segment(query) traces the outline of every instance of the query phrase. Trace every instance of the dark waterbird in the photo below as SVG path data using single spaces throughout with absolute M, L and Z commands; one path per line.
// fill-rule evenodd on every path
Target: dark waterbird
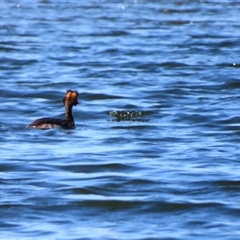
M 56 128 L 60 127 L 61 128 L 70 129 L 75 128 L 75 124 L 72 112 L 72 107 L 77 105 L 78 103 L 79 105 L 78 98 L 78 93 L 77 91 L 67 90 L 66 93 L 65 97 L 63 99 L 63 103 L 65 107 L 65 119 L 49 118 L 50 117 L 45 118 L 41 118 L 36 120 L 27 126 L 27 128 L 36 128 L 41 129 Z

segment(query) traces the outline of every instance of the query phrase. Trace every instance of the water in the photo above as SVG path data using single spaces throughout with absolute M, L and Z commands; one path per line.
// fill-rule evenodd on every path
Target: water
M 240 63 L 239 28 L 240 2 L 235 0 L 223 1 L 81 1 L 43 1 L 1 1 L 0 6 L 0 120 L 1 157 L 0 164 L 0 231 L 1 239 L 202 239 L 238 239 L 240 235 L 239 207 L 240 163 L 239 70 Z M 78 90 L 81 104 L 73 109 L 77 127 L 73 130 L 52 129 L 48 130 L 25 129 L 26 125 L 39 117 L 63 117 L 62 99 L 67 89 Z

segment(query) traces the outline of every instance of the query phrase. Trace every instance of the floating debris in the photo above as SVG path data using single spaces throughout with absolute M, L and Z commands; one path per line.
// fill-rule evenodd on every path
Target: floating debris
M 135 121 L 146 122 L 150 120 L 145 118 L 144 117 L 153 113 L 152 111 L 110 111 L 109 114 L 109 116 L 116 118 L 112 121 Z

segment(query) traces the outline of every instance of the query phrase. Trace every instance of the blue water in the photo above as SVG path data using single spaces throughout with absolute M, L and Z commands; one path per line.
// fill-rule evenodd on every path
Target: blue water
M 0 6 L 0 103 L 0 239 L 7 239 L 177 239 L 240 239 L 239 201 L 240 179 L 240 80 L 239 73 L 240 65 L 239 24 L 240 2 L 235 0 L 221 1 L 82 1 L 60 1 L 42 0 L 31 1 L 1 1 Z M 81 104 L 73 109 L 77 129 L 69 130 L 57 129 L 41 130 L 24 128 L 39 117 L 64 117 L 62 99 L 67 89 L 78 90 Z

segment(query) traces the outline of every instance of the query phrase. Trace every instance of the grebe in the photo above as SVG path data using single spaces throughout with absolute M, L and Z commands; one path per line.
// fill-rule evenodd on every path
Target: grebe
M 67 90 L 66 93 L 65 97 L 63 99 L 63 103 L 65 107 L 65 119 L 47 118 L 41 118 L 36 120 L 27 126 L 27 128 L 37 128 L 41 129 L 56 128 L 60 127 L 61 128 L 70 129 L 75 128 L 75 124 L 74 119 L 72 113 L 72 107 L 77 105 L 79 103 L 78 100 L 78 93 L 77 91 Z

